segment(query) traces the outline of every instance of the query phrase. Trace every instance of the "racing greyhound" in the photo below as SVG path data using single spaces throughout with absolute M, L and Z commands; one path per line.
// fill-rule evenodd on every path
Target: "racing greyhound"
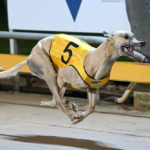
M 132 32 L 122 31 L 118 31 L 113 34 L 104 42 L 99 46 L 95 48 L 80 40 L 74 37 L 68 35 L 62 34 L 47 37 L 39 41 L 32 50 L 31 53 L 26 60 L 18 64 L 12 68 L 8 70 L 0 72 L 0 78 L 7 78 L 15 75 L 20 69 L 26 65 L 28 65 L 33 75 L 38 77 L 46 82 L 53 95 L 53 100 L 48 104 L 55 105 L 67 115 L 71 119 L 72 123 L 77 123 L 81 121 L 94 111 L 96 98 L 96 89 L 102 86 L 108 82 L 110 73 L 112 66 L 118 57 L 122 56 L 126 56 L 134 58 L 134 47 L 135 45 L 134 40 L 134 36 Z M 64 101 L 63 97 L 67 86 L 69 86 L 80 89 L 87 89 L 89 105 L 87 109 L 81 112 L 76 109 L 76 104 L 69 102 Z M 68 103 L 72 110 L 68 110 L 64 104 Z

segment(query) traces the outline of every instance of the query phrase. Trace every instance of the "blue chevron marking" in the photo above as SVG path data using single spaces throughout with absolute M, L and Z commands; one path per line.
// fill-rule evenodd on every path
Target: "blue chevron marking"
M 80 7 L 82 0 L 66 0 L 68 6 L 73 19 L 75 21 Z

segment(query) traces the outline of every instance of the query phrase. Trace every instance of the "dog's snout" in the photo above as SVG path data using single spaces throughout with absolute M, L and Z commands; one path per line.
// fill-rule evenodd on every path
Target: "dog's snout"
M 150 59 L 147 57 L 146 56 L 143 60 L 143 63 L 150 63 Z
M 145 46 L 146 42 L 144 41 L 140 41 L 135 38 L 134 37 L 133 42 L 134 45 L 142 47 Z
M 140 46 L 143 47 L 147 44 L 146 43 L 145 41 L 140 41 Z

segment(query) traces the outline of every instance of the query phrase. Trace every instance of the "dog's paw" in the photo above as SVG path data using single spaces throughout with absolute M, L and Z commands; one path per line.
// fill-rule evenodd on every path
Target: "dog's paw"
M 56 107 L 56 102 L 54 101 L 50 101 L 45 100 L 41 101 L 40 105 L 43 106 Z
M 71 118 L 71 122 L 72 124 L 76 124 L 80 122 L 84 119 L 84 116 L 81 114 L 77 114 L 73 115 L 73 117 Z
M 121 98 L 116 98 L 114 102 L 117 104 L 121 104 L 127 99 Z

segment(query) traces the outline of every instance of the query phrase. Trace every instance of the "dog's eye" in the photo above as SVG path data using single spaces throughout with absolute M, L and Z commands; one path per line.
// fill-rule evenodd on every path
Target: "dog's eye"
M 125 39 L 129 39 L 129 36 L 127 35 L 124 36 Z

